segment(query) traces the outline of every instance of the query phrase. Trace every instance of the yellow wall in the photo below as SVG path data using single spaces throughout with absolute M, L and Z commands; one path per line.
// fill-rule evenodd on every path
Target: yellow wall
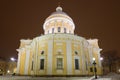
M 88 42 L 85 39 L 81 38 L 80 38 L 77 36 L 72 35 L 68 34 L 48 34 L 50 35 L 46 35 L 39 37 L 35 38 L 31 44 L 30 46 L 31 46 L 30 53 L 29 64 L 28 62 L 29 67 L 28 71 L 28 75 L 47 75 L 47 69 L 49 68 L 47 68 L 50 63 L 48 63 L 48 58 L 47 60 L 49 52 L 48 51 L 48 44 L 49 40 L 52 40 L 53 42 L 52 47 L 53 45 L 52 52 L 53 50 L 52 55 L 52 75 L 67 75 L 67 67 L 68 69 L 67 60 L 67 52 L 66 54 L 67 46 L 67 41 L 70 41 L 71 42 L 71 46 L 69 47 L 71 47 L 72 57 L 72 65 L 69 66 L 72 66 L 72 71 L 71 75 L 93 75 L 93 72 L 90 72 L 90 67 L 93 67 L 93 65 L 89 65 L 90 63 L 90 59 L 89 52 L 88 48 L 85 48 L 84 42 Z M 20 56 L 20 68 L 19 73 L 24 75 L 24 74 L 26 55 L 25 51 L 23 51 Z M 57 68 L 56 60 L 57 56 L 59 56 L 63 57 L 63 69 L 61 73 L 58 73 L 59 70 L 55 69 Z M 102 74 L 102 66 L 101 68 L 98 64 L 99 60 L 98 62 L 98 54 L 100 53 L 96 53 L 99 51 L 94 51 L 93 49 L 93 54 L 91 55 L 96 58 L 97 66 L 96 64 L 97 70 L 97 74 Z M 80 69 L 79 70 L 75 70 L 75 65 L 74 60 L 75 58 L 73 57 L 78 56 L 79 58 L 79 65 Z M 44 70 L 40 70 L 40 58 L 44 56 L 45 62 Z M 32 60 L 33 59 L 35 64 L 34 65 L 35 68 L 32 72 L 31 68 Z M 86 70 L 86 65 L 84 60 L 87 60 L 88 62 L 87 69 L 89 70 Z M 62 50 L 62 53 L 60 54 L 58 54 L 58 50 Z M 41 51 L 44 51 L 44 55 L 41 55 Z M 78 53 L 76 56 L 75 51 L 79 52 Z M 62 44 L 63 45 L 58 45 L 58 43 Z M 33 44 L 34 42 L 34 45 L 31 45 Z M 53 38 L 54 35 L 54 40 Z M 38 56 L 35 56 L 36 55 Z M 37 71 L 34 71 L 35 70 Z

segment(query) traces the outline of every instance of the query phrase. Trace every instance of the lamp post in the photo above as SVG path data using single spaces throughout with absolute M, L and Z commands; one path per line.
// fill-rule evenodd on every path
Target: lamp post
M 94 71 L 95 79 L 97 79 L 97 72 L 96 74 L 97 71 L 95 59 L 94 57 L 93 59 Z

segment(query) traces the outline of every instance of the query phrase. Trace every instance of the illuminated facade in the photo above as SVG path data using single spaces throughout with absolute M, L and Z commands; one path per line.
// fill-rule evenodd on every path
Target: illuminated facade
M 29 40 L 21 39 L 20 42 L 20 46 L 18 50 L 17 48 L 18 54 L 17 73 L 17 74 L 24 75 L 29 75 L 48 76 L 72 76 L 79 75 L 77 76 L 86 75 L 92 75 L 95 73 L 92 71 L 93 63 L 92 65 L 93 61 L 92 58 L 95 57 L 97 65 L 96 64 L 97 70 L 97 74 L 102 74 L 102 68 L 100 58 L 100 52 L 101 50 L 98 45 L 98 41 L 97 39 L 87 40 L 85 38 L 75 35 L 74 34 L 75 26 L 73 20 L 64 12 L 63 12 L 61 7 L 57 7 L 56 10 L 56 12 L 53 12 L 45 21 L 43 25 L 44 33 L 44 35 L 39 36 L 33 39 L 34 40 Z

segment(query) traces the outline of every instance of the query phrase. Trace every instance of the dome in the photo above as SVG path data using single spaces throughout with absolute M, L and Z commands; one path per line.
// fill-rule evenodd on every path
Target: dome
M 43 27 L 45 31 L 44 30 L 45 34 L 52 33 L 52 31 L 53 33 L 52 28 L 56 28 L 55 29 L 59 27 L 62 29 L 64 26 L 64 30 L 61 30 L 61 33 L 65 32 L 68 33 L 74 33 L 74 30 L 75 26 L 73 20 L 72 21 L 71 17 L 69 17 L 66 13 L 61 10 L 63 10 L 62 7 L 58 6 L 56 9 L 55 13 L 54 11 L 48 18 L 47 17 L 43 25 Z M 57 33 L 57 31 L 56 29 L 54 33 Z M 61 24 L 63 25 L 60 25 Z M 65 30 L 67 31 L 64 31 Z
M 61 8 L 60 6 L 56 8 L 56 11 L 51 14 L 45 21 L 47 21 L 47 20 L 52 18 L 55 17 L 63 17 L 67 18 L 72 21 L 73 21 L 66 13 L 61 10 L 63 10 L 62 7 Z

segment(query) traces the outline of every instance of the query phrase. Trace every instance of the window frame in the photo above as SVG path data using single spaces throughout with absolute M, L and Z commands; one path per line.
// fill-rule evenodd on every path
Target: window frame
M 64 33 L 66 33 L 66 28 L 64 28 Z
M 45 65 L 44 67 L 45 61 L 45 59 L 40 59 L 40 70 L 44 70 L 44 69 Z
M 56 60 L 57 64 L 56 62 L 57 69 L 63 69 L 63 58 L 57 58 L 57 62 Z
M 75 59 L 75 70 L 79 70 L 79 59 Z
M 58 27 L 58 32 L 61 32 L 61 27 Z
M 52 33 L 54 33 L 54 28 L 52 28 Z

